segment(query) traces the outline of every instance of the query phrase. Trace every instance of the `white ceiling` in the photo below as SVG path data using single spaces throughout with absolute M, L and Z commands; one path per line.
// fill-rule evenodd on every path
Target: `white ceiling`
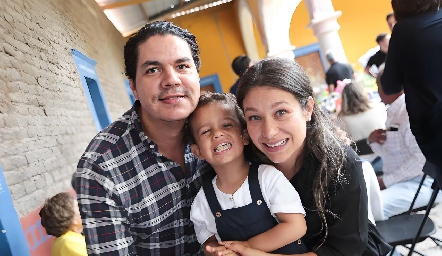
M 129 36 L 137 31 L 148 22 L 163 19 L 168 19 L 202 10 L 221 4 L 232 1 L 233 0 L 95 0 L 102 9 L 109 19 L 120 32 L 125 37 Z

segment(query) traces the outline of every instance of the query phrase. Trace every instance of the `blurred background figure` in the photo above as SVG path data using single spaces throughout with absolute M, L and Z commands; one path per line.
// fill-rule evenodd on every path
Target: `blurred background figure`
M 337 82 L 338 80 L 342 81 L 346 79 L 354 80 L 354 72 L 352 68 L 349 64 L 345 63 L 342 63 L 337 60 L 336 59 L 332 50 L 331 50 L 326 53 L 326 57 L 330 64 L 330 67 L 326 73 L 326 82 L 328 86 L 328 90 L 330 94 L 331 93 L 334 92 L 337 87 Z
M 62 192 L 46 200 L 45 203 L 39 213 L 41 220 L 41 224 L 45 229 L 47 234 L 56 237 L 52 246 L 52 256 L 87 256 L 86 244 L 84 236 L 82 234 L 83 229 L 82 222 L 77 202 L 71 194 L 67 192 Z
M 357 83 L 350 83 L 342 90 L 342 99 L 341 110 L 338 115 L 338 118 L 341 119 L 344 125 L 343 129 L 350 135 L 353 141 L 355 141 L 358 149 L 358 153 L 361 158 L 368 161 L 372 165 L 375 172 L 379 175 L 382 170 L 382 160 L 379 156 L 375 155 L 367 143 L 367 139 L 372 131 L 379 129 L 385 129 L 385 124 L 387 117 L 387 113 L 385 105 L 381 102 L 377 101 L 370 101 L 362 86 Z
M 385 129 L 385 123 L 387 116 L 385 105 L 383 103 L 375 101 L 370 101 L 362 86 L 360 84 L 352 82 L 345 87 L 342 92 L 342 103 L 341 110 L 338 116 L 343 122 L 345 126 L 344 129 L 351 137 L 355 141 L 368 138 L 369 134 L 374 130 L 379 129 Z
M 236 95 L 236 92 L 238 87 L 239 79 L 242 75 L 249 67 L 253 65 L 253 63 L 250 58 L 245 55 L 240 55 L 234 59 L 231 65 L 231 66 L 233 70 L 238 76 L 239 77 L 232 87 L 230 89 L 230 93 Z
M 364 72 L 374 77 L 376 77 L 379 71 L 379 67 L 384 63 L 388 52 L 390 37 L 390 35 L 386 33 L 381 33 L 376 37 L 376 41 L 380 47 L 379 51 L 374 54 L 374 55 L 370 57 L 365 67 Z
M 428 161 L 438 166 L 438 178 L 439 188 L 442 184 L 442 77 L 441 73 L 442 67 L 442 11 L 440 7 L 442 3 L 440 0 L 424 0 L 420 1 L 404 0 L 392 0 L 392 5 L 397 23 L 394 29 L 384 72 L 381 78 L 383 89 L 386 94 L 394 94 L 404 89 L 406 105 L 409 116 L 411 130 L 422 152 Z
M 380 186 L 383 209 L 383 220 L 387 219 L 393 216 L 406 212 L 409 208 L 422 179 L 423 174 L 423 170 L 426 160 L 419 147 L 410 129 L 410 124 L 405 104 L 405 96 L 402 91 L 395 94 L 387 95 L 384 92 L 378 78 L 378 92 L 383 102 L 389 106 L 387 112 L 386 129 L 381 129 L 375 130 L 368 136 L 368 142 L 374 153 L 382 158 L 382 175 L 377 178 Z M 433 192 L 432 185 L 433 179 L 428 175 L 423 183 L 413 208 L 419 208 L 427 205 Z M 439 203 L 440 196 L 437 201 Z

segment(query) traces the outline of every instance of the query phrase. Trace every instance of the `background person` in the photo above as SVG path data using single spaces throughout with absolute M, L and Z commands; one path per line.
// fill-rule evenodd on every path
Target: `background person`
M 307 233 L 303 238 L 309 252 L 304 255 L 385 255 L 392 248 L 385 243 L 374 226 L 368 221 L 367 210 L 367 192 L 360 161 L 355 152 L 341 141 L 333 131 L 332 123 L 314 102 L 312 89 L 308 77 L 300 66 L 292 60 L 277 58 L 271 58 L 257 62 L 242 75 L 237 95 L 238 103 L 244 111 L 248 131 L 257 155 L 261 161 L 271 163 L 287 177 L 298 192 L 306 210 Z M 267 255 L 267 253 L 243 246 L 237 243 L 231 243 L 224 246 L 245 255 Z
M 376 77 L 379 70 L 379 68 L 385 61 L 388 51 L 389 47 L 390 35 L 386 33 L 381 33 L 376 37 L 376 41 L 380 47 L 379 51 L 374 54 L 374 55 L 370 57 L 365 67 L 364 72 L 374 77 Z
M 386 129 L 382 129 L 374 130 L 368 137 L 369 144 L 374 153 L 382 157 L 383 163 L 382 169 L 383 175 L 378 177 L 378 180 L 381 192 L 383 215 L 383 220 L 405 212 L 409 209 L 421 181 L 426 160 L 418 146 L 415 138 L 411 132 L 408 114 L 405 105 L 405 95 L 401 92 L 390 95 L 384 95 L 383 90 L 378 78 L 378 91 L 381 98 L 384 103 L 389 105 L 387 112 Z M 432 186 L 433 180 L 431 177 L 427 176 L 420 190 L 414 206 L 417 208 L 427 205 L 433 192 Z
M 157 21 L 146 25 L 128 40 L 124 48 L 124 55 L 126 71 L 134 95 L 137 100 L 132 108 L 111 124 L 97 134 L 81 157 L 75 175 L 75 187 L 82 216 L 88 251 L 89 255 L 125 256 L 130 255 L 194 255 L 201 252 L 190 217 L 190 206 L 206 175 L 211 179 L 213 174 L 208 165 L 190 152 L 190 147 L 185 142 L 183 129 L 188 116 L 196 107 L 200 93 L 199 76 L 198 71 L 200 66 L 199 49 L 195 36 L 189 32 L 166 21 Z
M 52 246 L 52 256 L 87 256 L 85 237 L 81 234 L 83 229 L 82 222 L 77 202 L 71 194 L 67 192 L 57 194 L 46 200 L 39 214 L 41 218 L 41 224 L 45 229 L 47 234 L 56 237 Z
M 245 55 L 239 55 L 241 56 L 237 56 L 232 62 L 231 66 L 233 70 L 238 76 L 239 77 L 232 87 L 230 89 L 230 93 L 234 94 L 235 96 L 238 87 L 239 79 L 242 75 L 253 63 L 249 57 Z
M 331 93 L 334 92 L 337 87 L 337 82 L 338 80 L 343 81 L 346 79 L 354 80 L 354 72 L 352 68 L 349 64 L 345 63 L 338 62 L 335 57 L 333 51 L 328 51 L 330 52 L 326 53 L 326 57 L 330 64 L 331 65 L 329 69 L 327 70 L 326 75 L 326 82 L 328 86 L 328 90 L 330 94 Z
M 199 242 L 205 245 L 208 251 L 214 253 L 218 251 L 226 252 L 224 246 L 219 245 L 217 241 L 239 240 L 246 245 L 265 251 L 286 254 L 303 253 L 308 251 L 300 239 L 306 233 L 305 212 L 297 192 L 283 174 L 270 165 L 249 164 L 245 159 L 244 146 L 250 143 L 245 128 L 245 122 L 242 110 L 237 105 L 235 95 L 208 92 L 201 95 L 197 108 L 188 118 L 188 132 L 191 142 L 192 152 L 202 160 L 206 160 L 214 169 L 217 174 L 213 180 L 205 182 L 194 200 L 191 210 L 191 216 Z
M 441 0 L 433 0 L 414 1 L 410 0 L 392 0 L 392 5 L 397 22 L 394 29 L 384 72 L 381 78 L 383 89 L 386 94 L 393 94 L 404 90 L 406 105 L 409 116 L 411 130 L 422 152 L 428 161 L 438 166 L 438 182 L 440 187 L 442 183 L 442 134 L 442 78 L 441 73 L 442 65 L 442 21 Z

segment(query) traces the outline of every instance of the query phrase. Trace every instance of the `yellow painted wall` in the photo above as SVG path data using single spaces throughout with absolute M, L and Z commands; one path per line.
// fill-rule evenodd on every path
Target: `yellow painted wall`
M 206 10 L 183 16 L 170 20 L 177 25 L 187 29 L 196 36 L 201 50 L 201 56 L 202 64 L 200 72 L 201 77 L 218 73 L 223 91 L 228 92 L 231 87 L 238 77 L 231 68 L 231 63 L 235 57 L 245 53 L 245 49 L 242 40 L 238 21 L 236 7 L 232 2 L 218 6 Z
M 179 26 L 187 29 L 197 37 L 201 50 L 202 65 L 200 75 L 202 77 L 218 73 L 223 91 L 227 91 L 237 78 L 236 74 L 231 69 L 231 62 L 237 56 L 246 53 L 242 40 L 237 15 L 236 3 L 232 2 L 170 20 Z M 358 1 L 352 0 L 332 0 L 335 10 L 341 10 L 343 15 L 337 19 L 340 26 L 339 34 L 348 60 L 355 70 L 363 71 L 357 60 L 369 49 L 376 46 L 375 38 L 380 33 L 390 31 L 384 17 L 392 10 L 389 0 Z M 317 42 L 312 29 L 305 27 L 310 23 L 308 11 L 305 4 L 302 0 L 294 14 L 291 22 L 290 37 L 291 43 L 298 48 Z M 260 39 L 256 28 L 254 28 L 260 58 L 265 58 L 265 50 Z
M 332 0 L 335 10 L 342 10 L 342 16 L 338 18 L 338 22 L 342 28 L 338 31 L 349 63 L 357 70 L 363 70 L 358 61 L 359 57 L 363 55 L 368 50 L 377 45 L 375 39 L 378 34 L 384 32 L 390 32 L 387 24 L 385 18 L 388 13 L 392 11 L 391 5 L 391 1 L 387 0 L 355 1 L 356 0 Z M 309 13 L 303 0 L 296 9 L 292 19 L 290 33 L 291 43 L 298 48 L 310 44 L 317 42 L 317 38 L 315 37 L 312 29 L 306 27 L 309 23 Z

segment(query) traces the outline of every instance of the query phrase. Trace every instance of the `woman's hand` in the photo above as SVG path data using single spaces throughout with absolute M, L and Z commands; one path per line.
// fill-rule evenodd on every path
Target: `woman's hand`
M 218 246 L 206 245 L 205 249 L 206 249 L 207 252 L 211 253 L 211 255 L 215 255 L 220 256 L 222 255 L 227 256 L 240 256 L 240 254 L 233 251 L 234 250 L 229 249 L 224 246 Z
M 223 245 L 228 249 L 238 253 L 243 256 L 264 256 L 271 255 L 271 254 L 255 249 L 249 246 L 247 242 L 235 241 L 225 241 L 219 243 Z

